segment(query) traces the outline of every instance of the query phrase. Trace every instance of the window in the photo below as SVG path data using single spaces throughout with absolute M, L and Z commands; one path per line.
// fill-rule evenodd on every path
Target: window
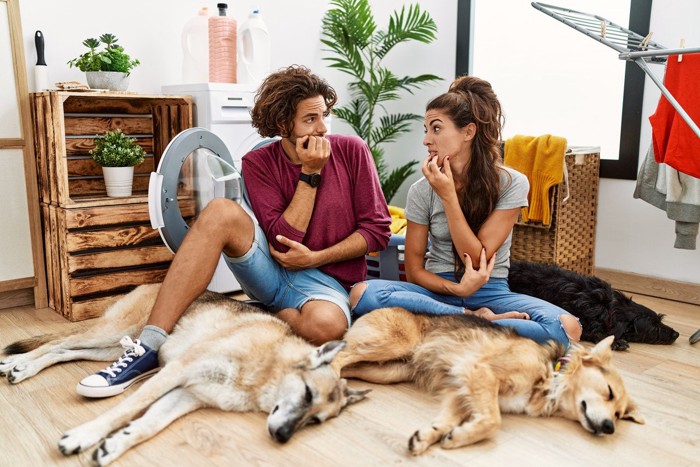
M 636 180 L 639 151 L 639 141 L 645 74 L 635 63 L 620 60 L 616 51 L 602 44 L 537 10 L 524 0 L 458 0 L 458 13 L 456 75 L 469 73 L 491 81 L 502 103 L 506 117 L 505 138 L 518 134 L 538 135 L 548 133 L 566 137 L 572 146 L 601 146 L 601 177 Z M 648 32 L 652 0 L 621 0 L 613 2 L 602 0 L 566 0 L 562 7 L 599 15 L 644 36 Z

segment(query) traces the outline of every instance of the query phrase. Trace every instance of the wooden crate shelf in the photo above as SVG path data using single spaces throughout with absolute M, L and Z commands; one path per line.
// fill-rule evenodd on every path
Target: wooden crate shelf
M 49 301 L 49 306 L 72 322 L 100 316 L 115 299 L 141 284 L 161 282 L 164 278 L 173 256 L 150 224 L 147 195 L 150 172 L 156 169 L 164 149 L 178 133 L 192 126 L 191 98 L 178 96 L 157 96 L 117 93 L 52 92 L 32 93 L 31 101 L 43 226 Z M 132 196 L 123 198 L 107 198 L 101 168 L 89 157 L 96 135 L 118 128 L 135 138 L 149 155 L 136 169 Z M 194 204 L 183 189 L 179 205 L 188 220 L 194 216 Z
M 107 131 L 120 129 L 126 134 L 135 138 L 147 153 L 146 161 L 135 167 L 133 195 L 137 197 L 147 195 L 149 174 L 156 169 L 161 153 L 176 134 L 191 127 L 192 119 L 191 99 L 187 96 L 157 96 L 117 93 L 99 93 L 55 92 L 32 93 L 31 104 L 34 127 L 40 202 L 65 207 L 86 202 L 94 203 L 95 199 L 106 198 L 106 193 L 101 168 L 91 160 L 89 152 L 94 146 L 95 137 Z
M 64 208 L 42 203 L 49 288 L 49 305 L 65 317 L 73 321 L 100 316 L 111 298 L 124 294 L 141 284 L 159 282 L 163 279 L 173 255 L 162 242 L 157 230 L 151 229 L 147 204 L 116 205 L 86 208 Z

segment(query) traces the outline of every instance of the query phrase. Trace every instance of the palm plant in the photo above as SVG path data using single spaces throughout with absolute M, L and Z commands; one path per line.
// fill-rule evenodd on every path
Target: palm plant
M 401 91 L 412 92 L 427 83 L 442 80 L 438 76 L 430 74 L 399 77 L 382 65 L 382 61 L 393 48 L 400 43 L 412 40 L 429 43 L 435 39 L 437 28 L 431 16 L 416 4 L 392 13 L 387 31 L 377 29 L 368 0 L 331 0 L 331 8 L 325 13 L 322 23 L 322 42 L 334 56 L 323 58 L 331 62 L 331 66 L 351 76 L 353 80 L 348 85 L 352 101 L 347 105 L 335 108 L 335 114 L 350 125 L 355 133 L 367 143 L 374 159 L 385 198 L 389 203 L 405 179 L 414 173 L 418 161 L 413 160 L 390 171 L 384 160 L 385 151 L 380 145 L 395 141 L 400 134 L 408 132 L 413 121 L 421 121 L 423 116 L 411 113 L 389 113 L 384 106 L 385 102 L 399 100 Z

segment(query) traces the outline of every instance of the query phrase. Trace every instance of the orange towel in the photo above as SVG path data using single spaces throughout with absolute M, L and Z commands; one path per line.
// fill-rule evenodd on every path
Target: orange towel
M 544 135 L 538 137 L 517 135 L 505 141 L 504 164 L 522 173 L 527 176 L 530 184 L 530 190 L 528 196 L 529 207 L 522 208 L 521 215 L 523 221 L 541 222 L 545 225 L 550 225 L 551 219 L 549 196 L 550 188 L 562 182 L 564 174 L 564 157 L 568 143 L 565 138 L 549 135 Z

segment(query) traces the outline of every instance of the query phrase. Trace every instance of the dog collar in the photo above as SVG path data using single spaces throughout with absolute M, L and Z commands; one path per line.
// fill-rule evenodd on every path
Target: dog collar
M 571 361 L 570 355 L 566 355 L 566 356 L 558 358 L 556 362 L 554 362 L 554 370 L 555 372 L 559 372 L 563 367 Z

